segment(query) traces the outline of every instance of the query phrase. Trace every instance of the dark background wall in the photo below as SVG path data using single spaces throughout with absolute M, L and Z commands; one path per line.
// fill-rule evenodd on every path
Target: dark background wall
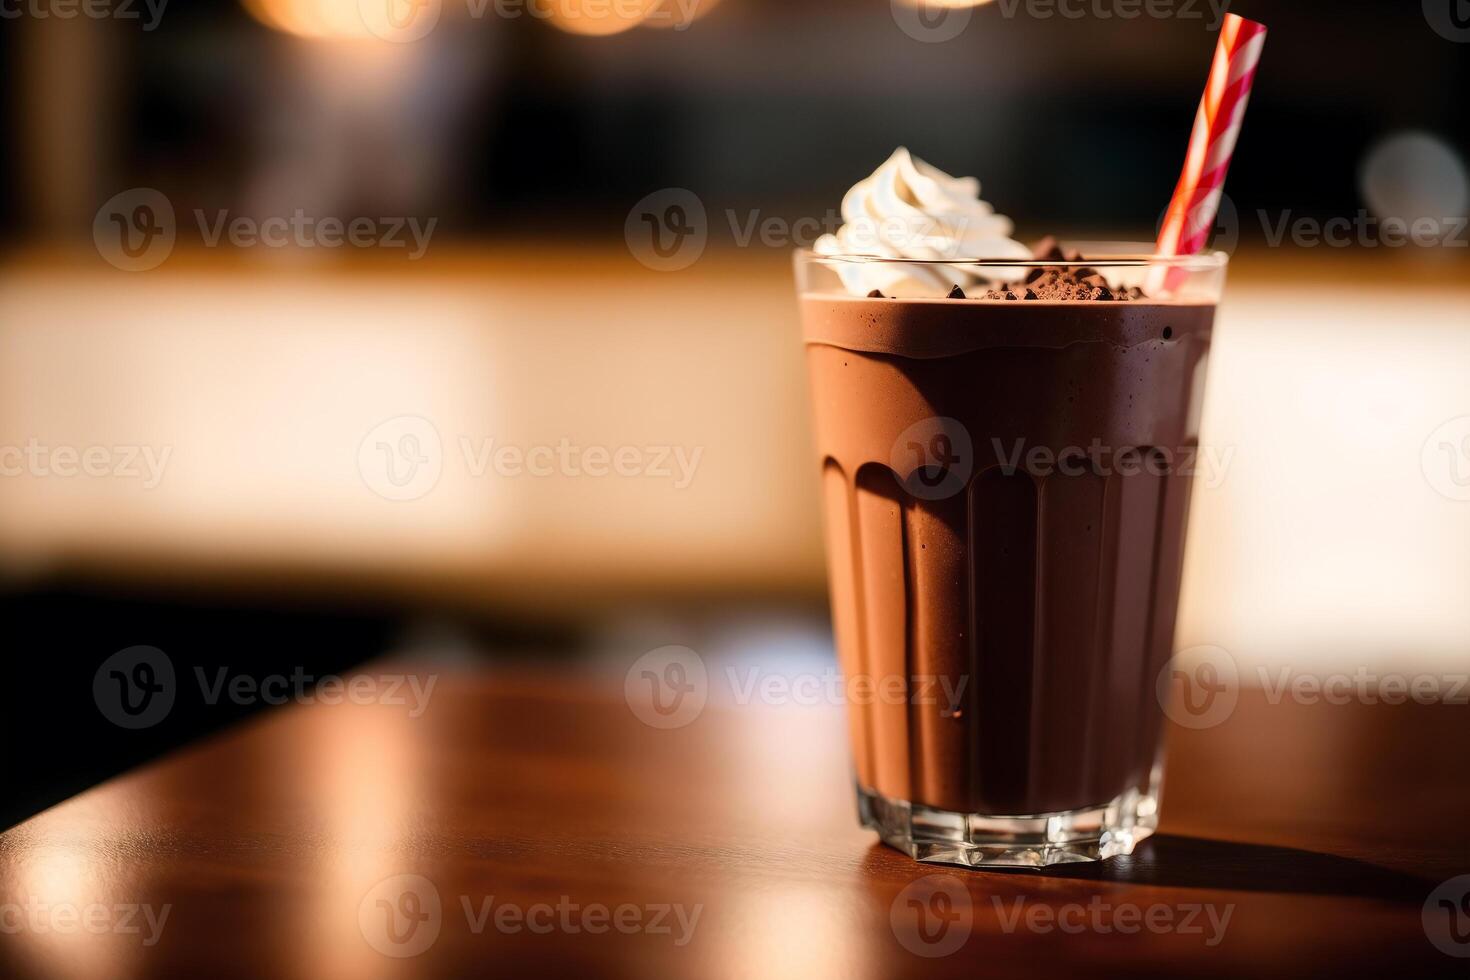
M 1135 20 L 1026 16 L 1026 8 L 992 2 L 974 9 L 962 33 L 946 43 L 919 43 L 899 29 L 887 0 L 725 0 L 684 31 L 639 29 L 608 37 L 572 36 L 541 20 L 446 17 L 431 36 L 375 75 L 324 43 L 295 39 L 259 24 L 234 0 L 174 1 L 153 33 L 106 21 L 86 49 L 105 61 L 105 82 L 48 88 L 21 54 L 59 46 L 57 23 L 5 22 L 7 170 L 0 201 L 11 228 L 31 235 L 86 233 L 40 210 L 38 185 L 61 177 L 35 161 L 27 120 L 94 115 L 99 148 L 89 196 L 137 184 L 160 187 L 175 200 L 243 210 L 270 197 L 314 196 L 310 180 L 292 189 L 272 170 L 332 171 L 332 205 L 378 210 L 397 207 L 440 216 L 442 232 L 468 236 L 618 236 L 630 203 L 658 186 L 690 186 L 713 205 L 795 216 L 834 208 L 843 189 L 901 143 L 948 170 L 981 176 L 991 200 L 1029 229 L 1151 228 L 1172 188 L 1214 40 L 1207 4 L 1178 2 L 1191 16 Z M 1462 96 L 1470 82 L 1470 45 L 1441 37 L 1420 2 L 1341 3 L 1324 0 L 1252 0 L 1233 9 L 1268 23 L 1271 33 L 1229 190 L 1238 205 L 1327 217 L 1359 209 L 1358 166 L 1372 143 L 1399 129 L 1427 129 L 1464 153 L 1470 127 Z M 322 165 L 327 128 L 348 157 Z

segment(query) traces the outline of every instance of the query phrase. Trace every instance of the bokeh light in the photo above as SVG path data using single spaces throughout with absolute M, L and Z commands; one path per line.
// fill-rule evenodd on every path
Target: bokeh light
M 1464 216 L 1470 203 L 1470 182 L 1464 162 L 1450 145 L 1428 132 L 1406 131 L 1389 136 L 1374 146 L 1366 156 L 1360 172 L 1360 190 L 1369 209 L 1380 219 L 1394 217 L 1410 222 L 1423 217 L 1440 221 Z
M 257 20 L 271 28 L 294 36 L 314 40 L 349 41 L 353 40 L 411 42 L 420 40 L 436 28 L 443 10 L 443 0 L 241 0 L 246 10 Z
M 544 17 L 554 26 L 569 33 L 590 36 L 604 36 L 622 33 L 643 24 L 660 4 L 661 0 L 540 0 L 536 13 Z
M 992 0 L 903 0 L 906 5 L 918 8 L 937 8 L 958 9 L 978 7 L 992 2 Z
M 669 30 L 683 30 L 695 21 L 704 18 L 720 4 L 721 0 L 655 0 L 653 7 L 640 26 L 650 28 Z

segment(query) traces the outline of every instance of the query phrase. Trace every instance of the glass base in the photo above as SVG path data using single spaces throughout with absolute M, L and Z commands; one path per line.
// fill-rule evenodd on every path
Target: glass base
M 943 810 L 886 797 L 859 785 L 856 790 L 861 824 L 876 831 L 884 843 L 908 854 L 917 861 L 971 867 L 1042 868 L 1059 864 L 1097 861 L 1131 853 L 1138 842 L 1152 834 L 1157 827 L 1159 780 L 1156 770 L 1146 793 L 1133 788 L 1106 804 L 1092 808 L 1019 816 L 992 816 Z

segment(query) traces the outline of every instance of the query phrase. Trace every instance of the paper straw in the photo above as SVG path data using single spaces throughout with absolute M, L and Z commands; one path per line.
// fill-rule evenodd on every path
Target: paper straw
M 1235 147 L 1266 34 L 1266 26 L 1230 13 L 1223 22 L 1206 87 L 1198 108 L 1183 169 L 1161 228 L 1156 250 L 1159 255 L 1193 255 L 1206 245 L 1217 214 L 1226 174 Z M 1157 266 L 1150 275 L 1151 291 L 1176 289 L 1187 274 L 1176 267 L 1165 273 Z

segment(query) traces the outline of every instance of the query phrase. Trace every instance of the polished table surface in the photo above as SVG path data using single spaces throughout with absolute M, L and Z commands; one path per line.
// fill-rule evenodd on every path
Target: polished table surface
M 624 699 L 624 664 L 555 668 L 513 663 L 411 669 L 436 683 L 420 713 L 410 704 L 289 704 L 84 792 L 0 834 L 0 976 L 57 978 L 200 977 L 352 978 L 566 975 L 793 978 L 1352 975 L 1463 976 L 1468 964 L 1432 945 L 1424 923 L 1439 913 L 1431 892 L 1470 869 L 1464 706 L 1275 703 L 1248 690 L 1227 722 L 1206 730 L 1171 729 L 1162 831 L 1129 858 L 1047 871 L 987 873 L 918 865 L 855 825 L 840 707 L 736 704 L 716 698 L 687 726 L 665 730 L 641 723 Z

